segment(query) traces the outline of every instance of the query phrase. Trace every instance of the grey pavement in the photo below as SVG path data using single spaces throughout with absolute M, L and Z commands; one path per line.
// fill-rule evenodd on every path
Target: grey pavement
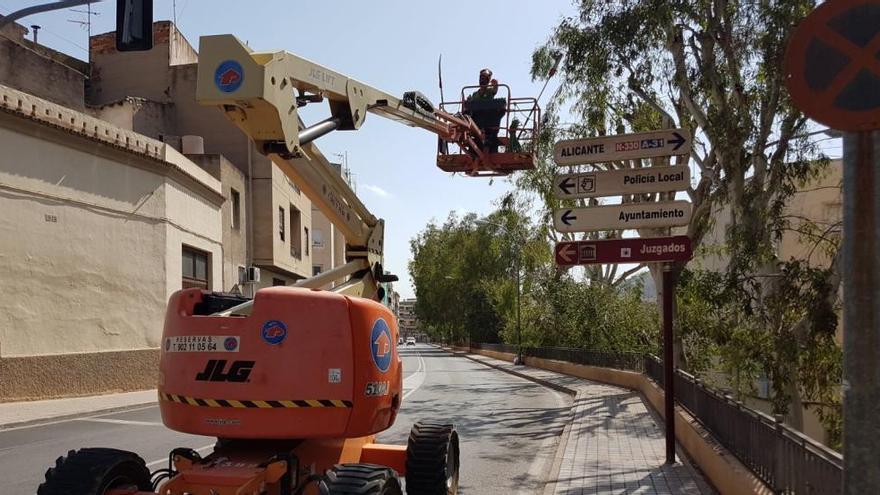
M 670 466 L 665 465 L 665 440 L 662 420 L 651 411 L 638 393 L 627 389 L 611 386 L 545 370 L 521 366 L 479 355 L 469 355 L 470 358 L 498 368 L 524 375 L 576 392 L 573 408 L 573 418 L 564 447 L 559 453 L 559 469 L 554 486 L 548 486 L 544 493 L 551 493 L 555 495 L 632 494 L 661 495 L 672 494 L 700 495 L 717 493 L 688 460 L 679 446 L 677 453 L 680 462 Z
M 461 484 L 459 493 L 466 495 L 513 495 L 540 494 L 553 463 L 559 436 L 571 417 L 571 397 L 526 380 L 435 348 L 421 345 L 399 348 L 404 366 L 404 400 L 395 425 L 379 435 L 378 441 L 386 443 L 405 443 L 412 423 L 421 418 L 449 420 L 456 424 L 461 438 Z M 176 447 L 191 447 L 204 454 L 212 449 L 214 439 L 175 432 L 163 427 L 157 405 L 151 403 L 123 411 L 83 414 L 73 418 L 59 418 L 48 423 L 0 429 L 0 478 L 3 495 L 33 495 L 47 468 L 69 450 L 84 447 L 113 447 L 138 452 L 153 470 L 165 466 L 169 450 Z M 70 414 L 70 407 L 62 404 L 70 398 L 51 403 L 52 409 Z M 4 404 L 7 414 L 16 407 L 34 409 L 34 403 Z M 125 397 L 109 397 L 113 401 L 123 401 Z M 148 395 L 155 399 L 155 391 L 146 391 Z
M 157 390 L 149 390 L 91 396 L 44 400 L 0 403 L 0 430 L 21 425 L 45 422 L 70 417 L 100 412 L 126 409 L 138 406 L 157 404 Z

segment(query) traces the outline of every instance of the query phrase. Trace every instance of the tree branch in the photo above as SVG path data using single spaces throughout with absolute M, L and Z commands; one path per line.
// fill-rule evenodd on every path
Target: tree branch
M 635 267 L 624 272 L 611 284 L 613 287 L 617 287 L 624 281 L 632 275 L 647 266 L 646 264 L 640 264 Z

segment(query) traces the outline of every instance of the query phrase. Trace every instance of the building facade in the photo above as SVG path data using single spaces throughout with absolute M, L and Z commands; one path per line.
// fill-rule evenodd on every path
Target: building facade
M 399 326 L 401 334 L 404 338 L 409 337 L 416 337 L 421 334 L 421 325 L 415 313 L 416 298 L 411 299 L 403 299 L 399 301 Z
M 7 296 L 0 301 L 0 401 L 79 395 L 154 387 L 166 301 L 173 292 L 186 287 L 251 294 L 260 287 L 291 284 L 314 273 L 317 246 L 331 255 L 316 265 L 336 266 L 344 261 L 345 240 L 313 213 L 312 204 L 275 164 L 257 152 L 252 142 L 217 110 L 196 104 L 197 53 L 170 22 L 154 23 L 154 49 L 144 52 L 116 53 L 113 32 L 90 38 L 90 64 L 25 40 L 26 29 L 14 23 L 0 32 L 0 191 L 0 287 Z M 259 282 L 254 282 L 248 267 L 260 268 Z

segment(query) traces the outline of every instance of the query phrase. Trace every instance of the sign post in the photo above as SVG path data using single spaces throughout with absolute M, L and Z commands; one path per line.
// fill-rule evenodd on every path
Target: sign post
M 688 225 L 692 212 L 691 203 L 684 201 L 670 201 L 668 202 L 653 202 L 606 205 L 583 208 L 562 209 L 554 211 L 554 228 L 560 232 L 583 232 L 609 230 L 624 230 L 644 228 L 658 228 Z
M 674 377 L 673 348 L 673 310 L 674 284 L 670 262 L 689 260 L 692 255 L 690 239 L 684 236 L 661 238 L 631 238 L 557 243 L 555 250 L 557 265 L 564 266 L 615 263 L 662 263 L 663 320 L 666 448 L 666 464 L 675 464 Z M 683 129 L 667 129 L 655 131 L 556 142 L 554 149 L 554 158 L 558 166 L 571 166 L 603 162 L 686 155 L 691 152 L 691 133 Z M 558 199 L 592 198 L 608 196 L 681 191 L 690 187 L 690 168 L 678 165 L 610 170 L 558 175 L 554 178 L 554 193 Z M 692 212 L 691 202 L 671 200 L 662 202 L 639 202 L 555 210 L 553 227 L 560 232 L 590 232 L 606 230 L 630 230 L 644 228 L 665 228 L 688 225 Z
M 563 242 L 557 243 L 555 249 L 556 263 L 561 266 L 568 266 L 593 264 L 666 262 L 691 260 L 692 252 L 690 237 L 684 236 L 674 236 L 665 238 L 633 238 Z
M 675 376 L 673 363 L 674 357 L 673 339 L 674 335 L 673 326 L 673 312 L 674 284 L 671 263 L 663 263 L 662 274 L 662 308 L 664 353 L 664 394 L 665 398 L 664 411 L 666 438 L 666 454 L 667 464 L 675 464 L 675 444 L 674 393 Z
M 634 168 L 558 175 L 554 178 L 554 192 L 557 198 L 562 199 L 588 198 L 624 194 L 650 193 L 660 191 L 679 191 L 688 189 L 690 185 L 690 170 L 688 166 L 679 166 Z
M 681 155 L 686 155 L 690 153 L 692 144 L 690 132 L 684 129 L 668 129 L 662 130 L 630 134 L 606 136 L 592 138 L 558 141 L 554 147 L 554 158 L 557 165 L 564 166 L 570 166 L 593 163 Z
M 847 495 L 880 493 L 880 471 L 877 467 L 877 446 L 880 441 L 880 423 L 875 412 L 880 399 L 880 316 L 876 310 L 880 305 L 880 202 L 880 81 L 880 25 L 880 0 L 828 0 L 813 11 L 799 26 L 792 37 L 785 58 L 787 85 L 794 104 L 808 116 L 832 128 L 845 131 L 843 156 L 843 262 L 842 267 L 844 299 L 843 372 L 843 492 Z

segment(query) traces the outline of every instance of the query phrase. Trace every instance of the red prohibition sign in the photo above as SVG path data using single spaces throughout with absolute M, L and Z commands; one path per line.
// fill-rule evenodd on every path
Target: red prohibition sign
M 852 132 L 880 129 L 880 0 L 828 0 L 812 12 L 797 28 L 788 46 L 785 62 L 786 83 L 795 105 L 811 118 L 832 128 Z

